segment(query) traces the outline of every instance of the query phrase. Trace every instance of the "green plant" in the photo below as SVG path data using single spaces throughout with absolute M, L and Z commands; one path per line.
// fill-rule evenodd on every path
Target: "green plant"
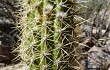
M 61 70 L 70 69 L 74 69 L 74 66 L 79 65 L 78 61 L 75 55 L 78 52 L 74 49 L 79 45 L 75 42 L 80 40 L 81 39 L 77 36 L 80 30 L 80 29 L 75 30 L 78 24 L 75 19 L 74 17 L 80 13 L 82 7 L 81 7 L 79 3 L 76 2 L 76 0 L 36 0 L 27 0 L 29 1 L 24 2 L 23 6 L 24 10 L 22 14 L 23 14 L 23 16 L 20 22 L 20 23 L 23 27 L 22 31 L 21 44 L 18 49 L 19 49 L 20 54 L 19 55 L 23 61 L 24 60 L 30 67 L 30 69 L 35 70 Z

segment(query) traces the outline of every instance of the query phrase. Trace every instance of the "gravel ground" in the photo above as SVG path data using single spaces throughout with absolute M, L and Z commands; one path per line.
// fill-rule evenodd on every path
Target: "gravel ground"
M 21 63 L 17 64 L 4 67 L 1 67 L 0 70 L 29 70 L 27 65 L 24 63 Z

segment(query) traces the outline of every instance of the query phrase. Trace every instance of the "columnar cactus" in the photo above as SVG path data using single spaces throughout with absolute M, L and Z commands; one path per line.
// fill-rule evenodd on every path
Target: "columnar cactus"
M 54 0 L 36 0 L 38 1 L 33 0 L 32 1 L 24 2 L 23 6 L 25 10 L 23 12 L 23 16 L 20 23 L 23 27 L 22 31 L 21 44 L 19 47 L 20 55 L 22 59 L 23 60 L 27 62 L 32 70 L 56 70 L 73 69 L 74 67 L 74 62 L 77 62 L 74 54 L 76 53 L 75 50 L 76 52 L 75 48 L 77 47 L 77 45 L 76 41 L 78 41 L 76 36 L 79 29 L 75 30 L 76 26 L 77 23 L 75 22 L 74 15 L 77 15 L 79 11 L 80 13 L 80 8 L 77 8 L 78 4 L 75 0 Z

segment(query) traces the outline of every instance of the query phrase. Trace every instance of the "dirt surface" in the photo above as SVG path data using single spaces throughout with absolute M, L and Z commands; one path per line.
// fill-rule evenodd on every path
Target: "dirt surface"
M 16 25 L 18 21 L 17 15 L 18 13 L 15 14 L 14 12 L 18 12 L 16 11 L 19 10 L 20 6 L 15 6 L 19 4 L 17 1 L 19 0 L 0 0 L 0 68 L 2 64 L 2 66 L 11 63 L 9 64 L 13 63 L 11 62 L 17 55 L 17 53 L 12 53 L 13 49 L 17 47 L 18 45 L 18 37 L 16 37 L 20 35 L 18 34 L 19 32 L 17 28 L 16 29 Z
M 1 67 L 0 70 L 29 70 L 27 65 L 24 63 L 18 63 L 20 64 L 10 65 L 5 67 Z

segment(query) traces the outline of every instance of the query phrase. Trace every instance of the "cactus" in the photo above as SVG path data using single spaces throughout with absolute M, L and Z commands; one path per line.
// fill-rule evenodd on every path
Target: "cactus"
M 77 40 L 78 42 L 80 38 L 77 37 L 78 34 L 80 30 L 78 28 L 76 31 L 76 28 L 78 24 L 74 18 L 74 17 L 80 13 L 81 9 L 79 3 L 76 2 L 76 0 L 70 1 L 72 0 L 36 0 L 27 0 L 29 1 L 24 2 L 22 6 L 23 6 L 24 10 L 22 13 L 23 16 L 20 22 L 21 28 L 23 28 L 21 32 L 22 32 L 21 43 L 19 47 L 18 46 L 18 51 L 20 52 L 19 56 L 20 56 L 22 60 L 26 62 L 30 67 L 30 69 L 35 70 L 61 70 L 70 69 L 74 69 L 75 62 L 79 65 L 80 65 L 74 57 L 76 57 L 78 56 L 75 56 L 76 52 L 75 48 L 77 47 Z M 78 6 L 80 7 L 77 7 Z

